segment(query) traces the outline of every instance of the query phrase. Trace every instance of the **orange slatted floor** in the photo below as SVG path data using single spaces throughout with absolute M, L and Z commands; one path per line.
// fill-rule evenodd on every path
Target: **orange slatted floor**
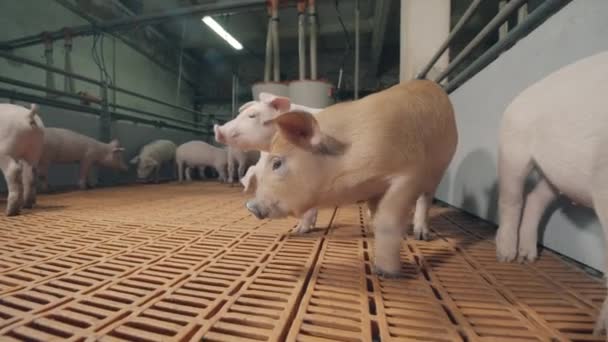
M 39 208 L 12 219 L 0 215 L 0 341 L 24 340 L 111 341 L 501 341 L 505 340 L 582 341 L 605 340 L 590 333 L 606 291 L 602 282 L 545 250 L 538 262 L 530 265 L 496 263 L 492 227 L 457 210 L 435 207 L 432 212 L 433 241 L 423 242 L 405 238 L 401 254 L 406 278 L 383 280 L 370 273 L 373 256 L 373 235 L 367 227 L 365 209 L 356 206 L 321 211 L 315 232 L 303 236 L 289 233 L 296 220 L 259 221 L 246 212 L 240 188 L 207 182 L 188 185 L 169 184 L 127 187 L 41 196 Z

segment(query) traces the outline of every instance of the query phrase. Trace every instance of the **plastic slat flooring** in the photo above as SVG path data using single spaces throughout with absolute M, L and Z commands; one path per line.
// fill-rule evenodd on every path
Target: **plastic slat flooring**
M 351 206 L 320 212 L 316 230 L 303 236 L 291 233 L 295 220 L 258 221 L 244 209 L 245 196 L 235 187 L 206 182 L 187 185 L 172 184 L 128 187 L 42 196 L 38 208 L 14 219 L 0 216 L 0 341 L 312 341 L 604 341 L 606 336 L 592 336 L 592 328 L 606 292 L 603 282 L 546 250 L 533 264 L 496 263 L 493 227 L 458 210 L 436 207 L 431 210 L 432 241 L 416 241 L 407 236 L 402 242 L 403 279 L 382 279 L 372 273 L 373 235 L 363 206 Z

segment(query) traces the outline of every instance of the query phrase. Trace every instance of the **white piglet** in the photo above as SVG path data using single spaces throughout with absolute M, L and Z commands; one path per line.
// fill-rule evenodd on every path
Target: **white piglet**
M 529 87 L 516 97 L 505 111 L 500 130 L 499 165 L 499 219 L 500 225 L 496 238 L 498 260 L 511 261 L 518 257 L 523 261 L 534 261 L 537 256 L 537 244 L 538 224 L 546 208 L 561 193 L 578 203 L 595 209 L 604 230 L 605 237 L 608 237 L 608 51 L 583 59 L 564 67 Z M 524 205 L 524 182 L 533 168 L 539 171 L 540 179 L 533 190 L 528 194 Z M 608 325 L 608 301 L 605 300 L 600 318 L 596 327 L 596 333 Z
M 118 140 L 114 140 L 109 143 L 104 143 L 89 137 L 70 130 L 59 128 L 44 128 L 44 140 L 43 151 L 39 165 L 39 173 L 43 189 L 48 189 L 48 172 L 49 166 L 53 163 L 72 163 L 76 162 L 80 163 L 80 169 L 78 185 L 82 189 L 86 189 L 88 176 L 91 166 L 98 165 L 125 172 L 128 168 L 123 161 L 123 154 L 124 148 L 120 147 Z
M 239 116 L 221 126 L 214 125 L 215 138 L 217 142 L 224 144 L 243 150 L 257 150 L 262 151 L 262 155 L 269 150 L 272 138 L 277 131 L 276 126 L 270 123 L 272 119 L 285 112 L 292 110 L 300 110 L 312 113 L 317 113 L 323 109 L 312 108 L 291 103 L 290 99 L 263 92 L 259 96 L 259 101 L 252 101 L 245 104 L 239 108 Z M 297 233 L 304 233 L 308 232 L 314 228 L 317 216 L 317 209 L 312 209 L 303 215 L 295 230 Z M 246 193 L 250 187 L 248 183 L 251 177 L 242 176 L 239 171 L 239 177 L 244 185 Z M 257 165 L 249 168 L 246 174 L 251 175 L 256 171 Z M 258 165 L 263 157 L 259 157 Z
M 277 96 L 267 93 L 260 93 L 259 97 L 260 101 L 251 101 L 241 106 L 237 117 L 221 126 L 214 125 L 215 140 L 220 143 L 238 148 L 245 151 L 252 150 L 268 151 L 272 138 L 276 132 L 276 128 L 269 122 L 278 115 L 285 112 L 293 110 L 301 110 L 313 113 L 317 113 L 323 109 L 312 108 L 291 103 L 290 98 Z
M 0 167 L 5 177 L 8 189 L 8 195 L 6 213 L 9 216 L 17 215 L 22 207 L 32 207 L 35 202 L 35 169 L 38 163 L 42 149 L 44 132 L 43 123 L 37 114 L 37 106 L 32 104 L 30 109 L 11 104 L 0 104 Z
M 176 146 L 172 141 L 166 140 L 156 140 L 143 146 L 139 154 L 130 161 L 131 164 L 137 165 L 137 174 L 138 178 L 143 180 L 148 178 L 154 172 L 154 181 L 158 183 L 160 175 L 160 169 L 164 163 L 171 163 L 175 160 Z
M 244 151 L 235 147 L 229 146 L 227 150 L 228 150 L 228 176 L 227 180 L 230 184 L 234 181 L 235 172 L 239 180 L 243 178 L 246 172 L 249 167 L 256 164 L 260 157 L 260 151 Z
M 213 146 L 202 141 L 190 141 L 179 146 L 176 151 L 176 161 L 178 173 L 178 178 L 179 182 L 183 182 L 184 172 L 187 181 L 191 181 L 191 168 L 199 168 L 199 170 L 203 171 L 205 166 L 212 167 L 218 172 L 220 181 L 226 181 L 227 151 L 224 149 Z

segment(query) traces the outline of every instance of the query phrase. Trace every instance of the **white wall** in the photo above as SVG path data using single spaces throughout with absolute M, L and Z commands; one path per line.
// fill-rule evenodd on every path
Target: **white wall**
M 438 192 L 438 198 L 495 222 L 497 217 L 497 140 L 499 124 L 503 111 L 516 95 L 528 86 L 561 67 L 586 56 L 608 49 L 608 21 L 605 16 L 608 11 L 608 0 L 579 0 L 572 2 L 474 77 L 451 94 L 456 111 L 460 140 L 456 156 Z M 541 224 L 542 244 L 597 269 L 603 269 L 604 236 L 592 210 L 573 207 L 563 200 L 557 211 Z M 608 84 L 605 92 L 608 97 Z

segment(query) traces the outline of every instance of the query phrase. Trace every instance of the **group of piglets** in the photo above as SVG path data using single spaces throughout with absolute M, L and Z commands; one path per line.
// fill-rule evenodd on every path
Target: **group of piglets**
M 120 169 L 127 169 L 122 160 L 122 149 L 116 140 L 108 144 L 102 143 L 80 134 L 65 129 L 45 127 L 38 114 L 38 109 L 36 105 L 32 104 L 29 109 L 21 106 L 10 104 L 0 104 L 0 160 L 0 167 L 5 177 L 8 190 L 6 213 L 9 216 L 17 215 L 22 208 L 30 208 L 36 203 L 36 186 L 37 174 L 41 179 L 41 188 L 47 188 L 46 180 L 49 164 L 57 162 L 62 163 L 79 161 L 81 165 L 79 184 L 82 188 L 86 186 L 86 177 L 90 168 L 94 163 Z
M 314 109 L 292 104 L 289 99 L 262 93 L 259 101 L 245 104 L 236 118 L 222 126 L 214 126 L 215 137 L 218 142 L 246 150 L 256 149 L 262 152 L 257 164 L 248 170 L 242 181 L 247 192 L 255 193 L 255 197 L 247 202 L 246 207 L 259 219 L 292 216 L 301 217 L 297 232 L 307 232 L 313 227 L 318 208 L 331 207 L 366 201 L 375 230 L 375 272 L 387 276 L 398 276 L 401 268 L 399 255 L 402 237 L 411 209 L 415 206 L 414 229 L 416 239 L 426 239 L 428 235 L 428 210 L 437 187 L 455 152 L 458 138 L 452 104 L 444 90 L 436 83 L 425 80 L 417 80 L 397 85 L 359 100 L 341 103 L 322 109 Z
M 0 104 L 0 168 L 5 177 L 8 190 L 6 213 L 9 216 L 17 215 L 22 208 L 30 208 L 36 203 L 37 180 L 42 191 L 48 191 L 48 172 L 51 164 L 79 163 L 80 169 L 77 183 L 82 190 L 90 187 L 88 182 L 90 170 L 94 165 L 127 172 L 128 167 L 123 160 L 124 149 L 116 139 L 107 144 L 82 134 L 63 128 L 46 127 L 38 114 L 38 107 L 33 104 L 28 108 L 12 104 Z M 233 182 L 237 166 L 239 179 L 243 177 L 247 166 L 255 164 L 260 155 L 256 152 L 246 152 L 233 148 L 224 149 L 212 146 L 202 141 L 190 141 L 178 147 L 170 140 L 156 140 L 144 146 L 136 157 L 130 162 L 137 165 L 137 175 L 140 180 L 145 180 L 152 176 L 158 182 L 161 167 L 165 164 L 175 165 L 179 173 L 178 178 L 181 182 L 184 175 L 184 165 L 186 179 L 191 180 L 191 167 L 198 167 L 202 172 L 205 167 L 212 167 L 218 172 L 222 181 Z
M 256 151 L 248 152 L 232 147 L 224 148 L 218 147 L 199 140 L 190 141 L 178 146 L 168 140 L 156 140 L 144 146 L 138 155 L 132 159 L 131 163 L 137 165 L 137 172 L 138 178 L 144 180 L 153 177 L 154 181 L 158 181 L 161 167 L 165 164 L 174 165 L 177 172 L 177 178 L 180 183 L 184 181 L 192 181 L 192 170 L 198 170 L 201 178 L 205 176 L 205 168 L 209 167 L 216 171 L 219 175 L 218 179 L 222 182 L 231 183 L 235 182 L 235 175 L 239 179 L 243 177 L 247 168 L 257 162 L 260 154 Z M 238 167 L 238 174 L 234 173 Z

